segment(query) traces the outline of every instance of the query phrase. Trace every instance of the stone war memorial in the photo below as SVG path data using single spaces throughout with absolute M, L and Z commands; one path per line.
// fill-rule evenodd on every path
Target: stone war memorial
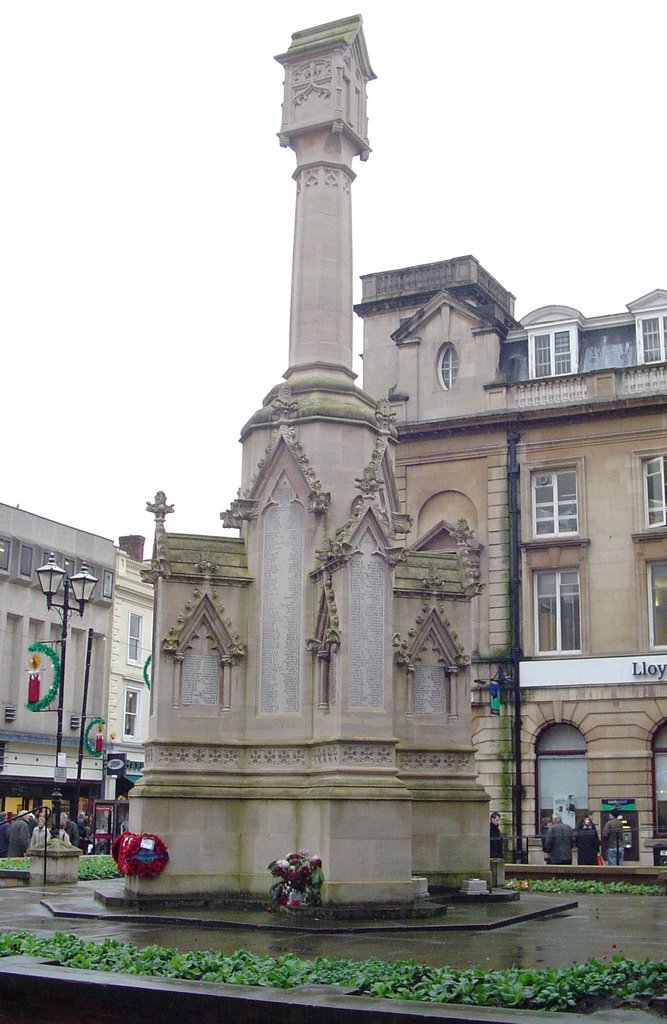
M 367 84 L 374 78 L 359 16 L 294 33 L 289 50 L 276 58 L 285 70 L 280 144 L 295 152 L 296 211 L 287 371 L 242 429 L 243 467 L 239 494 L 220 518 L 239 534 L 202 536 L 169 533 L 166 517 L 174 510 L 161 491 L 147 507 L 155 516 L 155 541 L 149 577 L 155 589 L 150 726 L 144 775 L 131 794 L 130 829 L 158 834 L 169 848 L 169 866 L 156 878 L 127 877 L 126 895 L 171 898 L 197 894 L 266 897 L 271 882 L 267 863 L 304 848 L 322 858 L 324 905 L 412 907 L 415 876 L 427 876 L 429 887 L 457 887 L 468 877 L 489 878 L 488 795 L 477 781 L 471 734 L 469 659 L 475 598 L 479 591 L 479 547 L 465 521 L 439 524 L 422 537 L 414 537 L 392 473 L 396 433 L 386 401 L 377 401 L 357 386 L 352 368 L 353 304 L 351 197 L 354 158 L 368 159 Z

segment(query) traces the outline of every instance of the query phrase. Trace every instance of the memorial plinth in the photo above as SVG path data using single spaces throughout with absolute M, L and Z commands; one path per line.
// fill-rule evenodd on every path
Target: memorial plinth
M 46 848 L 41 845 L 29 848 L 27 852 L 30 862 L 30 886 L 42 886 L 46 880 L 46 885 L 68 885 L 75 884 L 78 880 L 78 871 L 79 859 L 82 855 L 82 851 L 77 848 L 63 842 L 57 838 L 50 838 L 47 843 Z

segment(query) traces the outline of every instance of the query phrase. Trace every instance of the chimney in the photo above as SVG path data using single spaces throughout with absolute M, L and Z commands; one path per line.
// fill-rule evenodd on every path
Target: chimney
M 119 536 L 119 547 L 132 559 L 140 562 L 144 560 L 144 551 L 145 537 L 138 535 Z

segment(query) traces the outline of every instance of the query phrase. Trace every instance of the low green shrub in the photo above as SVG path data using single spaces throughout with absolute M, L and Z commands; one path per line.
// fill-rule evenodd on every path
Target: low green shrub
M 305 985 L 338 985 L 369 996 L 406 1000 L 559 1011 L 588 1008 L 593 1000 L 608 1005 L 646 1000 L 650 996 L 664 994 L 667 989 L 667 962 L 635 961 L 616 956 L 607 961 L 593 959 L 582 965 L 553 969 L 527 970 L 514 967 L 506 970 L 435 968 L 410 961 L 388 962 L 375 958 L 360 962 L 335 958 L 319 957 L 307 962 L 290 953 L 276 958 L 257 956 L 244 949 L 227 956 L 214 950 L 182 952 L 154 945 L 141 948 L 109 938 L 100 943 L 88 942 L 62 932 L 46 938 L 23 931 L 0 934 L 0 957 L 20 954 L 47 957 L 66 967 L 142 975 L 284 989 Z
M 593 880 L 560 878 L 544 879 L 513 879 L 506 881 L 505 888 L 515 890 L 551 893 L 612 894 L 637 895 L 663 895 L 665 891 L 661 885 L 651 884 L 636 884 L 620 882 L 602 882 Z

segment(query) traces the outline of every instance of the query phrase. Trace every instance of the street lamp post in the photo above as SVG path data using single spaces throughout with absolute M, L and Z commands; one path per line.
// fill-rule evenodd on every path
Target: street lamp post
M 98 580 L 89 572 L 85 562 L 77 574 L 70 576 L 56 564 L 53 552 L 47 563 L 36 570 L 42 590 L 45 596 L 48 610 L 55 608 L 59 611 L 61 618 L 61 649 L 58 691 L 56 749 L 54 776 L 54 789 L 52 795 L 52 810 L 51 833 L 52 837 L 58 837 L 60 828 L 60 819 L 62 796 L 59 786 L 67 777 L 66 768 L 60 765 L 63 736 L 63 718 L 67 639 L 70 614 L 76 610 L 81 617 L 86 605 L 91 598 Z

